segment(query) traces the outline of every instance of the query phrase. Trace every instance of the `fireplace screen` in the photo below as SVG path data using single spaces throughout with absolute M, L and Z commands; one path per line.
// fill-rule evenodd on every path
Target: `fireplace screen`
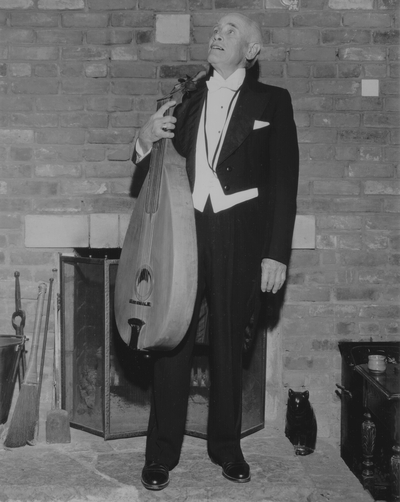
M 113 299 L 118 259 L 60 256 L 61 289 L 62 379 L 62 405 L 69 413 L 71 426 L 102 436 L 106 439 L 146 435 L 150 404 L 152 360 L 128 348 L 119 336 L 114 319 L 113 308 Z M 265 368 L 265 330 L 260 330 L 252 350 L 244 359 L 242 436 L 247 435 L 264 427 Z M 186 429 L 187 434 L 205 438 L 208 410 L 209 375 L 208 370 L 208 345 L 197 345 L 191 375 L 191 388 Z

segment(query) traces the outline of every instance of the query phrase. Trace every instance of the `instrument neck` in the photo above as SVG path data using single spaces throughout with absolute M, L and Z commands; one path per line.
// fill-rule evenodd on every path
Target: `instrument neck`
M 157 212 L 159 206 L 160 190 L 162 174 L 162 168 L 164 160 L 167 138 L 162 138 L 154 143 L 151 155 L 147 190 L 145 210 L 148 214 L 153 214 Z M 170 100 L 170 96 L 157 100 L 157 110 Z M 170 107 L 164 115 L 171 115 L 173 107 Z

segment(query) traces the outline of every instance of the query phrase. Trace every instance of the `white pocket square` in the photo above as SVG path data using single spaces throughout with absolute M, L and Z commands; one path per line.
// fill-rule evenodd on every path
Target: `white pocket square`
M 253 130 L 259 129 L 270 125 L 270 123 L 268 122 L 255 120 Z

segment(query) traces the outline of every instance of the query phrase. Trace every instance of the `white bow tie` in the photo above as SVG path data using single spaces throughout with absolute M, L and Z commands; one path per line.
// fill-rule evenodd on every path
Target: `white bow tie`
M 230 89 L 231 91 L 236 92 L 239 87 L 239 86 L 236 82 L 227 84 L 227 82 L 223 80 L 217 79 L 215 77 L 211 76 L 209 80 L 206 83 L 209 91 L 212 92 L 216 91 L 222 88 Z

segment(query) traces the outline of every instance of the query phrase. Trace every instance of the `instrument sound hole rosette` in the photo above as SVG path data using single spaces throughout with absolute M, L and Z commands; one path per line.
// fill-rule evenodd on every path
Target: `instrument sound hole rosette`
M 135 292 L 138 300 L 144 302 L 150 297 L 152 293 L 154 288 L 153 271 L 149 265 L 143 265 L 137 272 L 135 282 Z

